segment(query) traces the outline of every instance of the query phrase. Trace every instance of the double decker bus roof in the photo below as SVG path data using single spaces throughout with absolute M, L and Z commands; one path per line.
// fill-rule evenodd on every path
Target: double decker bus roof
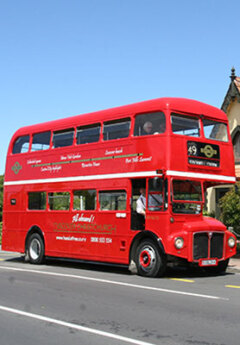
M 155 99 L 131 104 L 98 111 L 64 118 L 57 120 L 42 123 L 20 128 L 15 134 L 14 137 L 35 132 L 40 132 L 47 129 L 52 130 L 62 129 L 81 124 L 89 124 L 103 121 L 112 120 L 116 118 L 132 115 L 137 113 L 141 113 L 153 111 L 171 109 L 172 111 L 181 112 L 187 115 L 204 115 L 217 120 L 226 122 L 227 118 L 226 114 L 217 108 L 201 102 L 184 98 L 165 97 L 167 98 L 159 98 Z

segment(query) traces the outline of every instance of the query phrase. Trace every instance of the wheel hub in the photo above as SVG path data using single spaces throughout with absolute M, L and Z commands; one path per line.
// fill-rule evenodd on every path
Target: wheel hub
M 151 247 L 147 247 L 143 249 L 140 254 L 140 263 L 143 268 L 151 268 L 154 263 L 156 258 L 153 249 Z

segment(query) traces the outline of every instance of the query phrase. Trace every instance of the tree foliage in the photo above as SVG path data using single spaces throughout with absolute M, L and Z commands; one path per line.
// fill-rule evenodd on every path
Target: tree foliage
M 3 183 L 4 177 L 2 174 L 0 177 L 0 222 L 2 221 L 2 217 L 3 201 Z
M 228 192 L 220 199 L 221 217 L 221 221 L 228 227 L 233 227 L 234 231 L 240 234 L 240 183 L 238 183 Z

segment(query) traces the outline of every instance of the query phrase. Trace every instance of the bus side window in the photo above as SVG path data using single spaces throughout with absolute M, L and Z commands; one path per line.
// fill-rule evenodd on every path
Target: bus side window
M 127 195 L 125 191 L 123 190 L 117 190 L 115 191 L 103 191 L 99 192 L 99 196 L 100 210 L 106 210 L 104 211 L 111 210 L 126 210 L 126 205 Z
M 100 137 L 100 133 L 101 125 L 99 124 L 93 124 L 95 125 L 90 125 L 78 127 L 77 130 L 77 144 L 82 144 L 89 143 L 98 142 Z
M 53 135 L 53 148 L 63 147 L 67 146 L 71 146 L 73 143 L 74 133 L 74 129 L 66 129 L 68 130 L 63 130 L 54 132 Z
M 46 192 L 29 192 L 28 195 L 28 209 L 31 210 L 45 210 L 46 208 Z
M 56 192 L 52 193 L 48 193 L 48 201 L 50 210 L 69 210 L 70 204 L 70 193 L 66 192 Z
M 31 149 L 32 153 L 34 151 L 38 151 L 45 150 L 49 149 L 50 145 L 50 141 L 51 133 L 49 130 L 48 132 L 46 132 L 35 134 L 33 136 L 32 144 Z
M 15 140 L 12 152 L 14 154 L 20 153 L 24 153 L 28 152 L 29 148 L 30 136 L 28 135 L 24 136 L 22 136 L 18 138 Z
M 89 210 L 95 210 L 96 208 L 96 190 L 78 190 L 73 192 L 73 209 L 76 210 L 82 210 L 80 211 Z
M 141 114 L 137 115 L 135 119 L 134 136 L 140 136 L 158 134 L 164 133 L 166 128 L 166 121 L 165 116 L 163 112 L 155 112 L 153 113 L 149 113 Z
M 127 119 L 116 120 L 107 122 L 104 123 L 103 132 L 103 140 L 111 140 L 125 138 L 129 136 L 130 127 L 130 123 L 131 123 L 129 118 L 125 118 Z

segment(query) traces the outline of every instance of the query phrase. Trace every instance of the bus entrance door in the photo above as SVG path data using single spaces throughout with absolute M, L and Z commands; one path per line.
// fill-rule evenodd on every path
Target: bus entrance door
M 144 213 L 146 208 L 146 179 L 133 179 L 132 182 L 132 186 L 131 207 L 131 230 L 144 230 L 145 228 L 145 217 Z

